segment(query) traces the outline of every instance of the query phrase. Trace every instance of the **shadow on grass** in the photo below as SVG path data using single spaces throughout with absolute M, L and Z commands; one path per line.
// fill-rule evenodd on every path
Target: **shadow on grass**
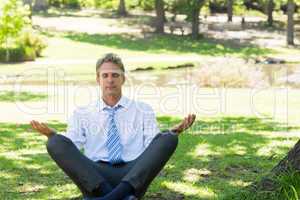
M 48 97 L 47 94 L 34 93 L 28 92 L 17 92 L 19 93 L 12 91 L 0 91 L 0 102 L 6 102 L 27 101 L 37 101 L 46 99 Z
M 271 52 L 271 50 L 263 48 L 249 44 L 245 44 L 231 41 L 211 39 L 206 39 L 194 40 L 187 36 L 165 35 L 159 35 L 155 34 L 150 37 L 145 39 L 130 35 L 124 34 L 99 34 L 77 33 L 68 33 L 64 37 L 76 41 L 83 42 L 117 48 L 120 49 L 125 49 L 138 51 L 161 52 L 168 51 L 172 51 L 180 53 L 195 53 L 205 55 L 217 56 L 231 54 L 239 55 L 244 57 L 254 55 L 263 55 L 267 54 Z
M 283 124 L 277 123 L 269 119 L 262 119 L 247 117 L 224 117 L 195 122 L 194 128 L 181 136 L 178 148 L 169 162 L 152 184 L 144 199 L 155 200 L 171 200 L 187 199 L 191 200 L 210 199 L 226 199 L 226 196 L 240 190 L 246 185 L 254 181 L 270 169 L 288 150 L 290 146 L 286 145 L 286 139 L 282 131 L 295 130 L 300 127 L 288 127 Z M 0 195 L 15 200 L 27 198 L 34 199 L 81 199 L 79 191 L 47 155 L 44 145 L 46 141 L 44 137 L 32 132 L 29 125 L 20 125 L 1 123 L 0 142 Z M 164 116 L 157 119 L 163 127 L 171 126 L 180 120 L 176 118 Z M 65 130 L 66 125 L 53 120 L 49 125 L 59 131 Z M 270 148 L 270 152 L 259 153 L 264 148 Z M 278 157 L 271 157 L 274 152 Z M 280 138 L 276 132 L 281 132 Z

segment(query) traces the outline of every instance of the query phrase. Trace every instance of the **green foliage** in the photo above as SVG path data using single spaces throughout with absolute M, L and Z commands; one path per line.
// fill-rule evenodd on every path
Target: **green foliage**
M 168 5 L 168 10 L 173 13 L 181 14 L 185 14 L 187 17 L 187 21 L 191 21 L 193 11 L 196 10 L 200 10 L 201 12 L 201 8 L 205 5 L 206 1 L 207 0 L 174 0 L 172 1 L 170 0 L 165 3 Z
M 244 189 L 226 196 L 223 200 L 270 200 L 268 199 L 277 200 L 299 200 L 300 192 L 300 173 L 294 170 L 291 169 L 277 177 L 271 179 L 278 187 L 274 188 L 274 190 L 267 191 L 263 190 L 260 190 L 252 188 Z
M 6 48 L 0 48 L 0 61 L 18 62 L 25 61 L 32 61 L 36 59 L 36 57 L 40 57 L 42 52 L 47 46 L 44 38 L 36 33 L 31 29 L 25 29 L 16 40 L 14 46 Z M 7 61 L 7 59 L 6 52 L 9 51 L 9 56 Z
M 79 0 L 80 7 L 83 8 L 90 8 L 95 7 L 95 0 Z
M 28 6 L 24 6 L 20 0 L 4 0 L 0 7 L 0 44 L 0 61 L 13 61 L 34 60 L 36 57 L 41 55 L 41 52 L 46 46 L 42 39 L 31 31 L 29 31 L 26 29 L 30 24 L 29 14 L 29 10 Z
M 295 200 L 299 200 L 300 192 L 300 176 L 299 172 L 293 171 L 295 170 L 291 170 L 277 178 L 279 179 L 277 180 L 280 185 L 280 199 Z
M 155 1 L 156 0 L 138 0 L 138 2 L 137 6 L 144 10 L 149 11 L 154 9 Z
M 34 54 L 38 57 L 40 57 L 42 52 L 47 46 L 45 42 L 45 38 L 41 36 L 36 33 L 31 29 L 27 29 L 23 31 L 21 35 L 18 39 L 18 45 L 22 47 L 27 47 L 31 48 L 34 52 Z
M 55 7 L 59 8 L 63 8 L 78 9 L 84 7 L 95 7 L 95 1 L 97 0 L 49 0 L 49 5 Z
M 4 44 L 5 44 L 6 48 L 8 47 L 8 41 L 9 39 L 13 39 L 17 37 L 24 27 L 30 23 L 29 17 L 29 11 L 27 6 L 23 6 L 23 5 L 20 0 L 4 0 L 4 2 L 0 4 L 0 28 L 1 26 L 0 33 L 0 46 Z
M 155 0 L 127 0 L 126 2 L 125 0 L 126 7 L 130 8 L 146 10 L 149 11 L 154 9 L 154 4 Z M 119 4 L 119 0 L 94 0 L 94 5 L 99 8 L 110 9 L 117 9 Z M 81 0 L 84 1 L 92 1 L 90 0 Z
M 64 4 L 66 8 L 80 8 L 80 4 L 79 0 L 63 0 Z
M 25 55 L 25 49 L 22 47 L 11 47 L 4 49 L 5 48 L 0 48 L 0 62 L 8 61 L 7 60 L 7 54 L 6 56 L 7 51 L 9 51 L 9 55 L 8 60 L 10 62 L 19 62 L 24 61 L 26 56 Z
M 97 8 L 112 9 L 116 9 L 118 6 L 119 1 L 117 0 L 95 0 L 95 5 Z

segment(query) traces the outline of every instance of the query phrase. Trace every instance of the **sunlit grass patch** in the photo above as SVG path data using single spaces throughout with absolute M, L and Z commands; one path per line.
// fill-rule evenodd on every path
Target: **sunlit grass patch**
M 40 93 L 24 92 L 6 91 L 0 91 L 0 102 L 6 102 L 29 101 L 37 101 L 47 99 L 48 95 L 46 94 Z

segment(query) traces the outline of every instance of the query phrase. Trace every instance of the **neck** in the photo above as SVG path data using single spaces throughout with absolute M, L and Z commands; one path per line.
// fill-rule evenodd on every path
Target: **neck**
M 117 104 L 121 97 L 121 93 L 120 95 L 106 95 L 108 96 L 103 95 L 102 98 L 103 100 L 107 105 L 112 107 Z

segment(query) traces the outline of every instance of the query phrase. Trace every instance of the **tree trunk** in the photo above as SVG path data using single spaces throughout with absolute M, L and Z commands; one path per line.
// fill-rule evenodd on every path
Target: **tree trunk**
M 34 11 L 46 11 L 48 8 L 48 1 L 46 0 L 35 0 L 33 8 Z
M 6 36 L 6 43 L 5 41 L 6 47 L 6 56 L 5 61 L 8 62 L 10 61 L 10 54 L 8 44 L 8 39 Z
M 192 10 L 192 37 L 193 39 L 197 39 L 199 34 L 199 18 L 200 6 L 195 6 L 197 7 L 193 7 Z
M 164 27 L 165 15 L 164 4 L 164 0 L 155 0 L 156 19 L 156 32 L 159 33 L 164 33 Z
M 297 171 L 300 172 L 300 139 L 295 145 L 281 161 L 270 171 L 270 173 L 259 182 L 254 183 L 249 187 L 255 188 L 255 190 L 269 191 L 273 191 L 277 189 L 278 187 L 277 182 L 273 179 L 283 174 L 287 173 L 291 170 Z
M 125 3 L 125 0 L 120 0 L 119 3 L 117 14 L 120 16 L 127 16 L 128 12 L 127 14 Z
M 269 26 L 273 26 L 273 12 L 275 5 L 273 0 L 269 0 L 267 5 L 267 9 L 268 23 Z
M 233 0 L 227 0 L 227 8 L 228 22 L 232 22 L 233 18 Z
M 295 5 L 293 0 L 288 0 L 288 4 L 287 7 L 288 5 L 287 12 L 288 17 L 287 32 L 287 44 L 290 45 L 294 45 L 294 19 Z

